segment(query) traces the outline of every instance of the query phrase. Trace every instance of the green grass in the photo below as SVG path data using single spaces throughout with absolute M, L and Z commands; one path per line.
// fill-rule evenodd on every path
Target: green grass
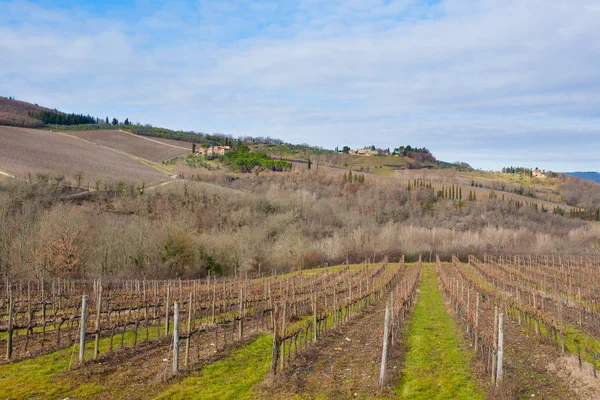
M 408 342 L 409 350 L 407 354 L 402 378 L 395 390 L 400 397 L 406 399 L 484 399 L 482 391 L 478 389 L 476 380 L 471 376 L 472 356 L 469 352 L 462 349 L 457 338 L 461 335 L 459 327 L 448 315 L 438 288 L 434 267 L 430 264 L 424 264 L 423 279 L 420 289 L 421 293 L 410 324 Z
M 55 379 L 55 375 L 62 371 L 67 370 L 71 356 L 72 348 L 70 347 L 50 354 L 27 360 L 11 364 L 0 366 L 0 397 L 16 399 L 37 397 L 35 398 L 58 398 L 76 394 L 79 396 L 96 392 L 100 389 L 92 385 L 81 385 L 77 388 L 68 384 L 60 382 Z M 75 363 L 77 359 L 77 352 L 74 356 Z
M 70 362 L 77 363 L 78 358 L 79 344 L 49 354 L 26 360 L 0 366 L 0 398 L 54 398 L 70 396 L 75 397 L 81 397 L 106 390 L 110 390 L 110 382 L 106 383 L 108 387 L 103 387 L 92 384 L 82 384 L 77 382 L 65 383 L 63 379 L 56 379 L 57 375 L 68 370 Z M 94 341 L 91 339 L 86 342 L 85 351 L 85 359 L 89 360 L 93 358 Z M 123 342 L 125 348 L 134 344 L 134 331 L 126 331 Z M 99 342 L 100 356 L 108 351 L 110 338 L 102 338 Z M 121 334 L 114 336 L 112 349 L 116 350 L 120 348 L 121 340 Z M 145 338 L 145 329 L 138 329 L 138 342 L 142 342 Z M 156 327 L 150 327 L 149 338 L 156 338 Z M 161 326 L 161 331 L 165 329 Z
M 269 370 L 271 358 L 272 335 L 262 335 L 249 344 L 234 352 L 226 358 L 206 366 L 195 376 L 189 377 L 180 382 L 175 383 L 166 391 L 156 398 L 160 399 L 253 399 L 253 386 L 264 379 Z

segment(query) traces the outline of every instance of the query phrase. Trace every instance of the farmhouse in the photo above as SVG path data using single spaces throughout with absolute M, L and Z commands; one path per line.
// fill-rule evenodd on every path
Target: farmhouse
M 357 150 L 355 154 L 365 156 L 372 156 L 389 154 L 387 150 L 379 149 L 375 149 L 371 147 L 361 149 Z
M 546 178 L 546 174 L 545 171 L 541 170 L 540 170 L 537 168 L 535 168 L 532 172 L 532 177 L 541 178 Z
M 230 146 L 213 146 L 211 147 L 205 147 L 207 148 L 202 147 L 198 148 L 196 152 L 197 155 L 206 156 L 216 156 L 223 155 L 227 152 L 230 151 Z

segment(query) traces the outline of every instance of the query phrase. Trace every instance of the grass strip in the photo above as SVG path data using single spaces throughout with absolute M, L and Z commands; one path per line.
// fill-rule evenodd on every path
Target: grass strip
M 157 399 L 250 399 L 254 398 L 253 393 L 253 386 L 264 379 L 269 370 L 271 358 L 272 335 L 261 335 L 249 344 L 235 351 L 229 356 L 221 360 L 206 366 L 192 376 L 171 385 L 169 389 L 157 397 Z
M 411 321 L 407 343 L 409 350 L 407 354 L 403 374 L 395 390 L 402 399 L 484 399 L 483 393 L 478 389 L 476 380 L 471 376 L 470 371 L 473 362 L 471 354 L 460 347 L 460 329 L 447 313 L 441 294 L 438 288 L 433 264 L 424 264 L 422 284 L 420 288 L 421 292 Z
M 62 383 L 64 380 L 56 380 L 57 374 L 67 371 L 71 360 L 74 365 L 78 362 L 79 345 L 77 344 L 48 354 L 9 364 L 0 365 L 0 398 L 57 398 L 65 395 L 80 397 L 105 390 L 110 387 L 110 383 L 104 388 L 94 385 L 77 382 L 70 384 Z M 87 339 L 85 349 L 85 360 L 93 359 L 94 339 Z M 109 351 L 110 337 L 100 338 L 99 345 L 100 356 Z M 123 340 L 123 347 L 132 347 L 134 342 L 134 331 L 126 331 Z M 121 332 L 113 338 L 113 346 L 115 350 L 121 348 Z M 138 344 L 145 340 L 145 329 L 138 329 Z M 149 327 L 149 339 L 156 338 L 157 327 Z

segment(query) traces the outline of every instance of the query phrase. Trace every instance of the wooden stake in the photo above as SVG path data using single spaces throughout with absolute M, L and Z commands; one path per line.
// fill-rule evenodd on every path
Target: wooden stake
M 81 316 L 80 323 L 80 336 L 79 359 L 79 363 L 84 363 L 85 341 L 86 330 L 87 308 L 87 297 L 85 294 L 82 298 Z
M 165 335 L 168 335 L 170 328 L 170 281 L 167 285 L 166 303 L 165 308 Z
M 176 375 L 178 370 L 179 348 L 179 302 L 174 302 L 174 319 L 173 342 L 173 356 L 172 375 Z
M 9 360 L 11 359 L 13 350 L 12 347 L 13 325 L 13 317 L 14 303 L 12 290 L 7 286 L 8 295 L 9 299 L 8 322 L 7 337 L 7 346 L 6 359 Z
M 100 282 L 97 291 L 97 299 L 96 318 L 96 322 L 95 327 L 96 331 L 95 335 L 94 352 L 93 359 L 96 360 L 98 356 L 99 352 L 100 325 L 101 304 L 102 302 L 102 286 Z
M 386 305 L 385 317 L 384 322 L 384 329 L 383 344 L 382 357 L 380 371 L 380 387 L 383 388 L 385 384 L 386 371 L 387 367 L 388 340 L 389 334 L 390 309 L 389 301 Z
M 498 350 L 497 371 L 496 386 L 501 385 L 503 378 L 503 366 L 504 344 L 503 319 L 504 313 L 500 313 L 498 316 Z

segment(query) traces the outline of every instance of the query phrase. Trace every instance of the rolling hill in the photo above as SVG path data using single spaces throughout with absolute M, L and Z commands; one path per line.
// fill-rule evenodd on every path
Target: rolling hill
M 165 159 L 174 154 L 180 154 L 184 152 L 158 143 L 148 142 L 142 139 L 123 133 L 124 139 L 116 140 L 114 134 L 111 146 L 96 143 L 77 137 L 76 135 L 50 131 L 23 128 L 0 126 L 0 171 L 18 178 L 27 179 L 30 173 L 35 179 L 37 174 L 44 174 L 51 178 L 61 176 L 68 181 L 73 180 L 75 174 L 82 174 L 83 183 L 93 183 L 97 180 L 114 183 L 120 180 L 127 182 L 146 183 L 159 182 L 169 179 L 170 172 L 165 166 L 152 161 L 158 159 L 160 154 L 165 155 Z M 140 143 L 139 147 L 131 144 L 135 141 Z
M 28 115 L 28 112 L 52 111 L 50 109 L 26 102 L 17 100 L 10 99 L 0 96 L 0 125 L 16 126 L 23 127 L 42 127 L 44 124 L 39 120 L 32 118 Z

